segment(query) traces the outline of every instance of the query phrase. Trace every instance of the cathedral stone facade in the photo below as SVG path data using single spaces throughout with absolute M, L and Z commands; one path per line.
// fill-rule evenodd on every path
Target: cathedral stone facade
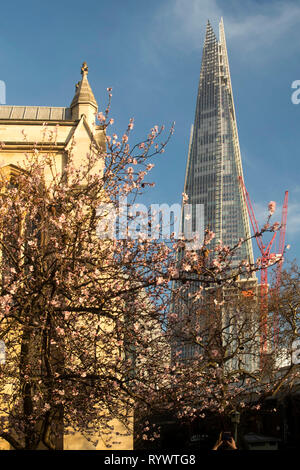
M 0 176 L 10 177 L 22 169 L 25 156 L 37 150 L 41 152 L 48 152 L 55 164 L 56 170 L 62 173 L 71 153 L 75 166 L 82 164 L 82 157 L 91 152 L 105 152 L 105 132 L 104 127 L 96 124 L 96 117 L 98 106 L 88 80 L 88 66 L 84 62 L 81 69 L 82 78 L 76 85 L 75 95 L 69 107 L 0 105 Z M 104 441 L 99 437 L 96 448 L 80 434 L 72 435 L 65 434 L 62 440 L 62 446 L 64 450 L 103 450 L 107 448 Z M 122 437 L 118 435 L 118 444 L 108 448 L 113 449 L 132 449 L 133 443 L 132 435 Z M 111 423 L 116 433 L 125 434 L 125 428 L 116 420 Z M 9 445 L 4 440 L 0 439 L 0 449 L 9 449 Z M 51 177 L 50 168 L 45 168 L 46 181 L 50 181 Z M 101 168 L 96 168 L 96 171 L 103 171 L 104 160 Z M 96 441 L 98 436 L 94 436 Z

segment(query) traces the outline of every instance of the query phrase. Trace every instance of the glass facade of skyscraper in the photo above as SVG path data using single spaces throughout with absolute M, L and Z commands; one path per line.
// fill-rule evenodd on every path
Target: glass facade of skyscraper
M 210 24 L 207 25 L 206 36 L 204 45 L 194 124 L 192 131 L 186 173 L 184 192 L 188 195 L 190 204 L 204 204 L 205 225 L 216 234 L 215 240 L 222 240 L 225 245 L 234 246 L 240 238 L 247 239 L 250 234 L 248 217 L 238 177 L 242 175 L 242 166 L 233 98 L 223 23 L 221 19 L 220 26 L 220 40 L 218 41 Z M 234 262 L 246 259 L 253 263 L 253 254 L 251 241 L 242 245 L 235 257 Z M 192 224 L 194 231 L 196 226 L 194 214 Z M 182 222 L 184 230 L 184 218 Z
M 192 230 L 195 234 L 197 229 L 195 205 L 200 204 L 204 205 L 204 226 L 215 233 L 215 237 L 211 243 L 210 248 L 221 239 L 224 245 L 234 247 L 240 239 L 246 240 L 232 258 L 232 269 L 244 259 L 253 264 L 253 253 L 247 209 L 243 196 L 239 178 L 243 176 L 241 156 L 231 82 L 223 22 L 222 19 L 219 26 L 219 41 L 208 21 L 203 52 L 194 123 L 191 133 L 185 179 L 184 191 L 188 196 L 188 201 L 192 206 Z M 207 336 L 209 337 L 210 322 L 220 321 L 224 346 L 230 337 L 231 344 L 227 348 L 229 352 L 236 347 L 239 333 L 239 322 L 232 319 L 235 313 L 230 310 L 231 300 L 236 298 L 241 290 L 251 288 L 254 292 L 258 283 L 254 274 L 249 280 L 240 279 L 240 285 L 236 290 L 224 288 L 218 290 L 214 285 L 204 285 L 203 298 L 195 303 L 192 298 L 198 289 L 201 282 L 194 273 L 195 282 L 191 282 L 179 299 L 174 300 L 172 309 L 179 315 L 178 334 L 172 348 L 173 353 L 180 351 L 181 360 L 190 359 L 202 349 L 186 337 L 184 333 L 187 319 L 195 329 L 200 325 L 202 330 L 207 329 Z M 248 350 L 226 365 L 233 368 L 235 360 L 242 361 L 245 367 L 252 369 L 256 367 L 253 354 Z M 215 317 L 208 314 L 210 298 L 212 295 L 212 306 L 215 294 L 221 295 L 226 302 Z M 255 303 L 250 308 L 253 321 L 251 328 L 256 327 L 255 315 Z M 183 209 L 181 231 L 185 233 L 185 212 Z M 185 254 L 180 252 L 179 259 Z M 186 226 L 190 225 L 189 219 Z

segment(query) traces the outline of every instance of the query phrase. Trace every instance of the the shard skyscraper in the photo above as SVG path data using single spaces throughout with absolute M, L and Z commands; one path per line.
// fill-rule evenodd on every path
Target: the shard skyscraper
M 194 123 L 191 133 L 185 179 L 184 191 L 188 196 L 188 202 L 192 208 L 187 220 L 184 208 L 182 209 L 181 232 L 186 233 L 191 229 L 195 235 L 199 227 L 196 205 L 204 206 L 204 228 L 208 228 L 215 233 L 215 237 L 209 246 L 210 248 L 221 239 L 224 245 L 234 247 L 242 239 L 246 240 L 232 258 L 232 269 L 244 259 L 253 264 L 253 251 L 247 209 L 244 199 L 239 177 L 243 178 L 242 163 L 232 89 L 223 22 L 222 18 L 219 25 L 219 41 L 208 21 L 204 44 Z M 173 302 L 173 309 L 180 319 L 174 335 L 175 339 L 172 348 L 174 354 L 180 352 L 181 360 L 190 359 L 203 349 L 184 333 L 188 318 L 195 331 L 200 324 L 201 336 L 206 335 L 205 345 L 211 344 L 210 333 L 210 322 L 213 317 L 215 325 L 219 320 L 222 330 L 223 350 L 226 346 L 229 356 L 241 339 L 239 335 L 240 327 L 231 310 L 231 305 L 240 290 L 251 289 L 255 291 L 258 282 L 254 274 L 250 279 L 238 279 L 239 287 L 218 291 L 226 302 L 215 317 L 207 313 L 211 295 L 216 296 L 217 286 L 204 286 L 202 298 L 195 303 L 191 296 L 198 291 L 199 285 L 196 274 L 194 274 L 196 281 L 188 286 L 186 292 Z M 254 345 L 245 350 L 242 355 L 232 359 L 226 367 L 235 367 L 235 361 L 242 361 L 246 368 L 253 370 L 256 366 L 252 349 L 257 347 L 255 340 Z M 245 335 L 253 335 L 257 326 L 254 307 L 251 326 Z M 180 252 L 179 259 L 184 254 Z
M 194 124 L 192 128 L 186 172 L 184 190 L 189 197 L 189 204 L 204 204 L 204 226 L 210 228 L 216 235 L 215 240 L 222 240 L 225 245 L 234 246 L 240 238 L 247 239 L 250 234 L 248 215 L 238 178 L 243 175 L 237 126 L 231 82 L 224 29 L 222 18 L 219 27 L 219 41 L 208 21 L 203 53 Z M 252 244 L 250 240 L 243 245 L 235 257 L 235 262 L 245 259 L 252 263 L 253 259 Z M 196 223 L 194 214 L 191 227 L 195 231 Z

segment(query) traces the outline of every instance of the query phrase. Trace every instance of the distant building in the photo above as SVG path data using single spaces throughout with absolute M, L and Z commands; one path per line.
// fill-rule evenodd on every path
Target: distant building
M 196 204 L 204 205 L 204 228 L 208 228 L 216 234 L 209 246 L 213 248 L 221 239 L 223 244 L 233 248 L 241 240 L 246 240 L 236 252 L 232 259 L 233 268 L 243 260 L 253 263 L 253 251 L 247 209 L 239 180 L 243 176 L 242 163 L 227 51 L 223 20 L 221 19 L 219 26 L 219 41 L 209 22 L 207 24 L 197 98 L 194 124 L 191 131 L 184 187 L 184 192 L 188 197 L 188 203 L 192 205 L 192 232 L 197 232 L 197 217 Z M 179 315 L 190 314 L 192 318 L 201 305 L 189 300 L 189 294 L 193 293 L 198 289 L 200 281 L 192 282 L 188 294 L 173 306 Z M 199 348 L 195 345 L 179 341 L 179 345 L 175 345 L 175 350 L 182 349 L 181 358 L 186 359 L 192 357 Z M 230 289 L 221 294 L 226 303 L 221 309 L 224 325 L 229 312 L 230 299 L 238 294 Z M 239 288 L 246 290 L 251 289 L 256 292 L 257 280 L 254 274 L 248 281 L 240 279 Z M 187 233 L 188 229 L 185 225 L 190 227 L 191 221 L 186 219 L 182 209 L 181 233 Z M 252 356 L 245 351 L 243 355 L 250 368 L 256 367 L 257 361 L 252 360 Z M 255 308 L 252 315 L 254 319 L 258 316 Z M 244 289 L 241 282 L 245 285 Z

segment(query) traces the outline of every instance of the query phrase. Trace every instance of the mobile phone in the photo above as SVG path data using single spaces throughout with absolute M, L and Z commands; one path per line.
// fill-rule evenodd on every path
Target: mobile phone
M 223 440 L 228 441 L 230 441 L 232 438 L 231 432 L 223 432 Z

